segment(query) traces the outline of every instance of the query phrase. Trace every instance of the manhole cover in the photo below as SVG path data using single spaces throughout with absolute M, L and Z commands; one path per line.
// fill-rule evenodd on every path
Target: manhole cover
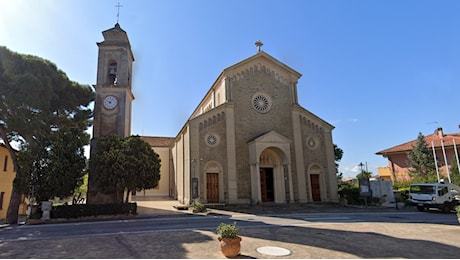
M 285 248 L 269 246 L 263 246 L 265 247 L 260 247 L 256 249 L 259 253 L 272 256 L 286 256 L 291 254 L 290 250 L 285 249 Z

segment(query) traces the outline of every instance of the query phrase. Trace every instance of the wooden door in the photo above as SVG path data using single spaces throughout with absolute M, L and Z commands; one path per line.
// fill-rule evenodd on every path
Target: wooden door
M 218 173 L 207 173 L 207 198 L 207 202 L 210 203 L 215 203 L 219 202 L 219 188 Z
M 321 194 L 320 187 L 319 174 L 311 174 L 310 177 L 311 187 L 312 193 L 312 197 L 313 201 L 321 201 Z
M 261 192 L 261 196 L 262 202 L 273 202 L 274 200 L 274 183 L 273 172 L 273 168 L 260 168 L 260 174 Z

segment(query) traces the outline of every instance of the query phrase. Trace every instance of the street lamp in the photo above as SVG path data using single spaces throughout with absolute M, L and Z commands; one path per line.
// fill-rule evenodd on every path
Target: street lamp
M 363 169 L 365 165 L 361 162 L 360 163 L 358 166 L 360 167 L 362 173 L 364 170 Z

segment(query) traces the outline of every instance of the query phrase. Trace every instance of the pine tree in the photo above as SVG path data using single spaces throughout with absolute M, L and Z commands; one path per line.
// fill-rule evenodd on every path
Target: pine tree
M 64 72 L 58 69 L 56 65 L 51 62 L 35 56 L 19 54 L 11 51 L 5 47 L 0 46 L 0 137 L 11 153 L 16 174 L 6 217 L 6 222 L 10 224 L 18 224 L 18 211 L 22 195 L 28 195 L 31 186 L 40 185 L 41 199 L 46 199 L 50 196 L 62 196 L 69 195 L 80 182 L 82 171 L 85 166 L 83 150 L 83 146 L 89 143 L 89 135 L 85 132 L 91 123 L 92 112 L 89 105 L 95 98 L 92 87 L 71 81 Z M 18 151 L 14 150 L 11 146 L 13 142 L 19 145 Z
M 419 132 L 416 142 L 411 151 L 407 154 L 410 161 L 411 168 L 409 171 L 410 176 L 414 182 L 436 182 L 437 178 L 435 161 L 432 153 L 426 142 L 423 134 Z

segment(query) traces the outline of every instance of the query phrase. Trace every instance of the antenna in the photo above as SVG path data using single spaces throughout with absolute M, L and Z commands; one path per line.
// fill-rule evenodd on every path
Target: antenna
M 120 7 L 124 7 L 122 5 L 121 6 L 119 1 L 116 6 L 115 4 L 115 7 L 117 7 L 117 24 L 119 21 L 119 13 Z
M 426 124 L 436 124 L 437 128 L 439 128 L 439 123 L 436 121 L 432 121 L 434 122 L 429 122 Z M 459 125 L 459 127 L 460 127 L 460 126 Z

